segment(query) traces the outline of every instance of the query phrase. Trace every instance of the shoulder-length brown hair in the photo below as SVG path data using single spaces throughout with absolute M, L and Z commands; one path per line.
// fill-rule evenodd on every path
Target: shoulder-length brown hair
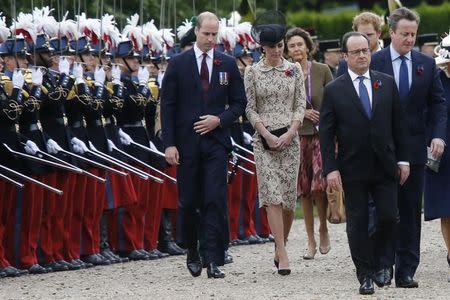
M 295 27 L 288 30 L 285 37 L 285 46 L 286 44 L 285 50 L 285 54 L 287 57 L 288 49 L 287 44 L 290 39 L 295 36 L 299 36 L 303 38 L 308 49 L 309 50 L 308 55 L 308 59 L 310 59 L 313 55 L 316 49 L 315 50 L 315 45 L 309 33 L 303 29 L 298 27 Z

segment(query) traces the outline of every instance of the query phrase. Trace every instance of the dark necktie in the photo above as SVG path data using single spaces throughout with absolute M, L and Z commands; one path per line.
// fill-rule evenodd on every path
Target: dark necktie
M 401 59 L 401 63 L 399 73 L 399 84 L 398 88 L 399 90 L 400 102 L 404 105 L 406 105 L 408 99 L 409 89 L 409 85 L 408 70 L 406 61 L 407 59 L 404 55 L 398 57 Z
M 201 65 L 200 74 L 200 78 L 205 99 L 208 92 L 209 84 L 209 72 L 206 61 L 207 55 L 207 53 L 203 53 L 203 57 Z
M 370 104 L 370 100 L 368 92 L 366 86 L 364 85 L 364 81 L 365 77 L 363 76 L 358 76 L 359 82 L 359 96 L 363 107 L 369 119 L 371 119 L 372 112 Z

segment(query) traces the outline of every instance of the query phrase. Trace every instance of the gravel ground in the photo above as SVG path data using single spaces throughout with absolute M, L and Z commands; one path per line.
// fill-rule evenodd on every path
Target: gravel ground
M 374 296 L 359 296 L 358 287 L 343 225 L 330 225 L 332 248 L 327 255 L 317 254 L 314 260 L 306 261 L 302 259 L 306 244 L 303 221 L 298 219 L 294 224 L 288 247 L 291 263 L 292 275 L 284 277 L 278 275 L 273 265 L 273 244 L 231 247 L 230 250 L 235 262 L 224 267 L 226 279 L 207 279 L 205 271 L 199 278 L 192 278 L 185 267 L 185 257 L 171 257 L 157 261 L 135 262 L 105 267 L 98 267 L 85 270 L 29 276 L 18 278 L 5 278 L 0 280 L 0 299 L 192 299 L 278 299 L 282 298 L 303 299 L 450 299 L 450 285 L 447 281 L 448 268 L 445 257 L 445 247 L 440 232 L 439 221 L 423 223 L 422 236 L 422 260 L 415 278 L 419 281 L 419 289 L 376 288 Z

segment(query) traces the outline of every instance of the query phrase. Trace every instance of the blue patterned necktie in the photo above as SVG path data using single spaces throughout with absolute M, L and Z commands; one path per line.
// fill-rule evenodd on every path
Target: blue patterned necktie
M 365 77 L 363 76 L 358 76 L 359 82 L 359 96 L 363 107 L 369 119 L 371 119 L 372 114 L 372 110 L 371 108 L 369 95 L 366 86 L 364 85 L 364 81 Z
M 401 59 L 401 63 L 399 73 L 399 84 L 398 88 L 399 90 L 400 102 L 404 105 L 406 105 L 408 99 L 409 89 L 409 85 L 408 70 L 406 61 L 407 59 L 404 55 L 398 57 Z

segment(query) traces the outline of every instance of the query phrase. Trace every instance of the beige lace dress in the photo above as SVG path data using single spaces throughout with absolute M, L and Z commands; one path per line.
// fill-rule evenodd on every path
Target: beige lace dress
M 247 117 L 253 127 L 257 122 L 261 122 L 269 131 L 289 126 L 293 120 L 302 122 L 304 115 L 306 103 L 303 75 L 299 64 L 295 64 L 283 59 L 281 66 L 273 67 L 265 64 L 263 60 L 246 68 L 244 80 L 246 93 L 248 102 L 246 110 Z M 295 137 L 290 145 L 281 151 L 265 150 L 262 145 L 260 136 L 256 131 L 253 140 L 254 150 L 258 183 L 258 190 L 260 207 L 275 204 L 282 204 L 283 208 L 294 210 L 297 196 L 297 182 L 300 160 L 299 137 Z

